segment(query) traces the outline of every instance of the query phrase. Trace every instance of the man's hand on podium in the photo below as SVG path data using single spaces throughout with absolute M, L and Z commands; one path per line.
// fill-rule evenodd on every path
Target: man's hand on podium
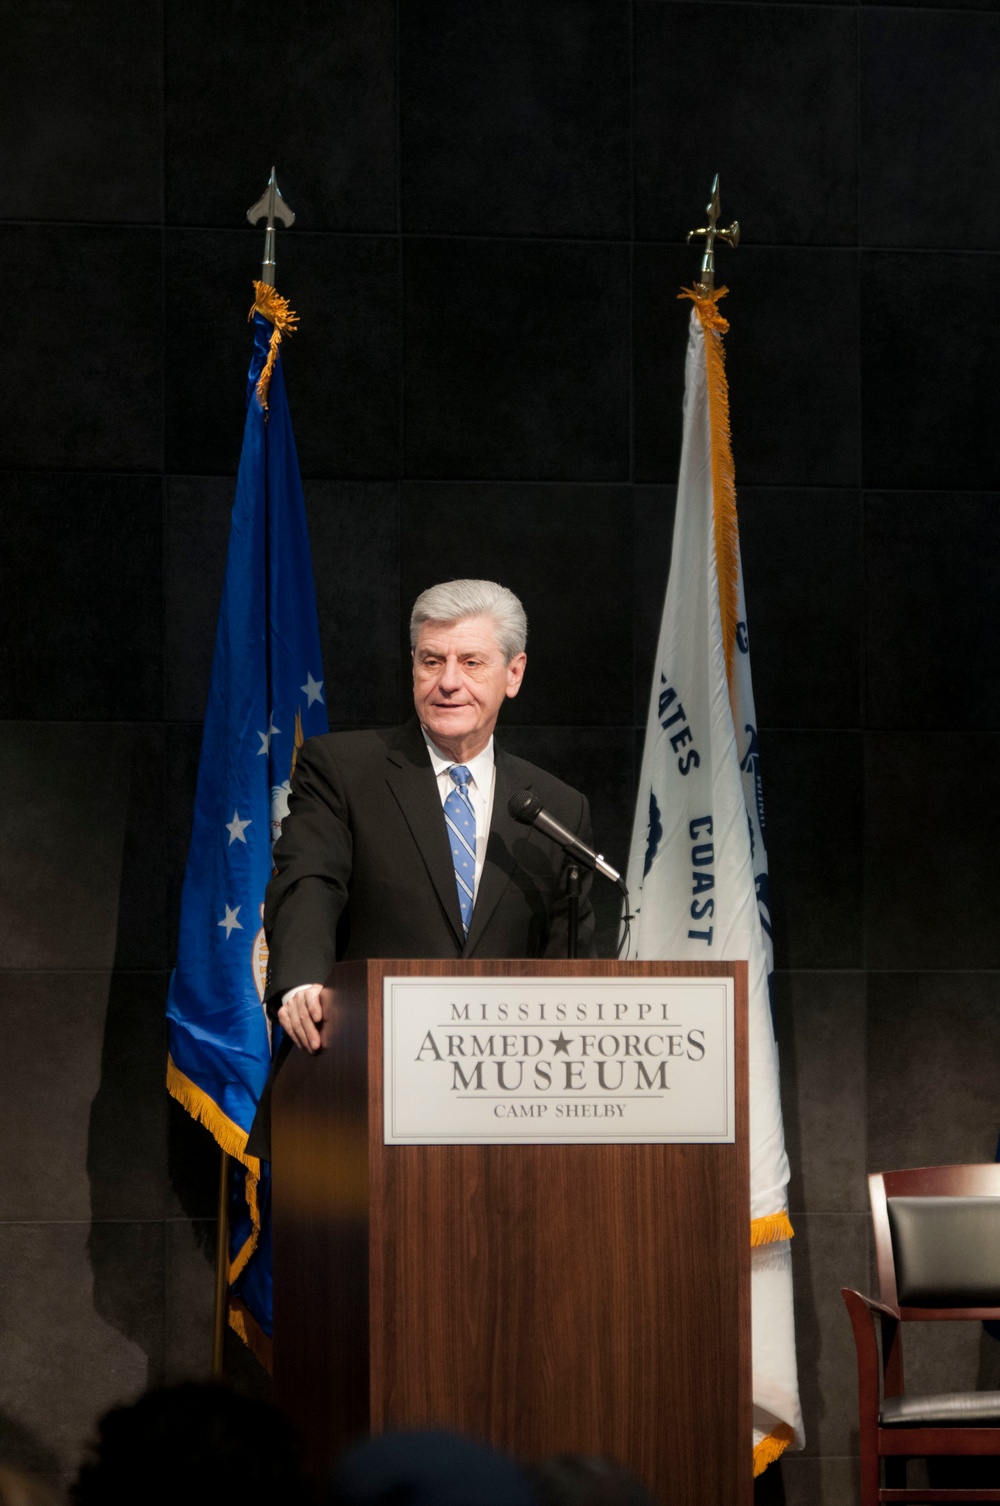
M 286 993 L 277 1014 L 278 1022 L 297 1046 L 314 1055 L 321 1046 L 320 1027 L 332 1014 L 333 990 L 317 984 L 301 986 Z

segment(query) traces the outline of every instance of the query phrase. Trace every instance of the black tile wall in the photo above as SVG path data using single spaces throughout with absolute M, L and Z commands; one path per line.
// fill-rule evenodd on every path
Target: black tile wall
M 879 970 L 976 969 L 1000 967 L 1000 931 L 995 922 L 995 855 L 1000 839 L 1000 783 L 996 776 L 1000 737 L 996 734 L 932 732 L 868 733 L 865 752 L 865 825 L 866 965 Z
M 769 1470 L 755 1481 L 755 1487 L 763 1482 L 763 1491 L 773 1489 L 782 1493 L 773 1497 L 763 1496 L 764 1500 L 780 1501 L 781 1506 L 816 1506 L 817 1501 L 826 1506 L 855 1506 L 860 1498 L 860 1479 L 858 1459 L 854 1457 L 785 1454 L 780 1461 L 780 1476 L 772 1481 L 767 1477 L 777 1475 L 777 1471 Z
M 144 222 L 160 221 L 162 211 L 162 68 L 161 23 L 158 6 L 136 6 L 128 0 L 102 0 L 101 6 L 66 6 L 55 0 L 4 0 L 0 12 L 4 45 L 0 55 L 0 159 L 4 164 L 3 219 Z
M 230 522 L 235 490 L 234 477 L 173 476 L 167 479 L 165 493 L 163 586 L 164 606 L 164 716 L 169 721 L 201 721 L 205 713 L 214 650 L 216 621 L 223 587 Z
M 559 0 L 541 7 L 530 0 L 511 0 L 502 6 L 470 6 L 458 0 L 402 6 L 400 46 L 403 229 L 417 232 L 628 237 L 630 221 L 630 6 L 622 0 Z
M 144 747 L 136 751 L 135 730 L 123 724 L 0 722 L 0 786 L 4 791 L 4 860 L 0 870 L 0 900 L 5 918 L 4 966 L 19 969 L 111 969 L 116 961 L 125 850 L 150 827 L 144 798 L 129 809 L 134 759 L 141 763 Z M 143 894 L 156 893 L 158 860 L 154 846 L 147 876 L 139 881 Z M 150 934 L 144 919 L 143 936 L 147 943 Z
M 386 482 L 335 482 L 308 481 L 305 488 L 325 678 L 324 692 L 331 728 L 393 724 L 399 718 L 400 686 L 410 683 L 408 666 L 400 651 L 401 626 L 400 575 L 400 506 L 397 486 Z M 408 623 L 409 602 L 402 602 L 403 614 Z
M 737 217 L 750 241 L 784 244 L 852 245 L 855 241 L 857 184 L 856 12 L 813 6 L 664 4 L 657 0 L 639 0 L 635 7 L 635 136 L 636 234 L 643 239 L 682 240 L 689 229 L 704 224 L 703 212 L 714 173 L 721 173 L 724 225 Z
M 961 973 L 956 971 L 875 973 L 868 982 L 868 1030 L 869 1170 L 993 1160 L 999 1129 L 995 1086 L 996 1064 L 1000 1054 L 1000 972 Z M 941 1083 L 961 1083 L 960 1091 L 942 1092 Z M 907 1082 L 907 1092 L 899 1093 L 899 1082 Z
M 993 14 L 970 15 L 959 10 L 872 9 L 861 13 L 862 236 L 868 245 L 903 247 L 953 247 L 957 225 L 963 226 L 958 241 L 965 249 L 996 250 L 1000 233 L 1000 169 L 988 135 L 980 125 L 994 110 L 996 73 L 1000 64 L 1000 19 L 993 6 L 982 6 Z
M 167 783 L 164 807 L 164 824 L 166 848 L 165 877 L 167 919 L 167 948 L 168 966 L 175 964 L 181 895 L 190 839 L 202 738 L 202 727 L 200 721 L 172 725 L 168 730 L 166 745 L 166 765 Z
M 3 561 L 0 597 L 0 632 L 4 641 L 5 671 L 0 682 L 0 714 L 10 718 L 102 720 L 156 720 L 161 714 L 162 643 L 161 638 L 162 501 L 159 478 L 111 474 L 0 474 L 0 547 Z
M 774 727 L 857 727 L 860 715 L 863 636 L 862 609 L 862 521 L 858 493 L 809 488 L 782 490 L 742 487 L 738 499 L 740 538 L 758 724 Z
M 653 675 L 670 563 L 677 488 L 670 486 L 640 485 L 633 488 L 632 505 L 632 591 L 633 613 L 634 723 L 645 728 L 648 717 Z
M 850 1456 L 856 1448 L 857 1421 L 855 1352 L 849 1319 L 841 1296 L 842 1286 L 868 1290 L 868 1215 L 864 1213 L 811 1213 L 796 1215 L 792 1250 L 795 1316 L 800 1395 L 808 1429 L 805 1453 L 810 1456 Z
M 336 239 L 302 234 L 293 242 L 289 234 L 282 252 L 284 285 L 301 322 L 286 355 L 286 380 L 303 476 L 395 477 L 399 470 L 400 313 L 399 308 L 399 252 L 395 240 L 364 236 Z
M 783 1093 L 782 1110 L 791 1175 L 788 1204 L 793 1218 L 810 1210 L 823 1213 L 867 1213 L 866 1172 L 866 995 L 864 974 L 859 972 L 776 972 L 774 987 L 774 1019 L 779 1048 Z
M 633 247 L 632 304 L 633 473 L 636 480 L 676 483 L 681 447 L 685 357 L 692 311 L 689 300 L 679 298 L 682 287 L 690 287 L 698 272 L 689 247 L 637 244 Z
M 0 260 L 8 286 L 16 288 L 19 315 L 8 315 L 4 325 L 4 363 L 16 379 L 5 384 L 4 421 L 0 433 L 0 467 L 129 471 L 161 469 L 161 411 L 163 395 L 162 238 L 159 230 L 105 225 L 0 224 Z
M 178 1221 L 166 1224 L 165 1253 L 166 1286 L 165 1377 L 169 1382 L 202 1379 L 209 1355 L 204 1339 L 211 1330 L 214 1301 L 214 1223 Z
M 991 630 L 1000 587 L 1000 498 L 994 493 L 965 494 L 892 492 L 868 494 L 865 499 L 866 645 L 866 723 L 876 728 L 1000 730 L 1000 669 Z
M 102 1047 L 111 974 L 103 972 L 8 972 L 4 973 L 0 987 L 0 1026 L 4 1041 L 4 1067 L 9 1082 L 18 1084 L 18 1093 L 6 1092 L 0 1097 L 0 1124 L 9 1144 L 21 1146 L 19 1155 L 6 1157 L 0 1171 L 0 1202 L 6 1218 L 23 1222 L 66 1219 L 86 1221 L 91 1213 L 86 1171 L 91 1104 L 100 1084 Z M 45 1051 L 40 1053 L 37 1044 L 41 1022 L 57 1022 Z M 162 1196 L 154 1209 L 147 1203 L 137 1216 L 162 1216 Z
M 676 295 L 696 277 L 698 249 L 684 245 L 721 173 L 723 223 L 740 219 L 744 244 L 719 249 L 744 569 L 766 800 L 776 956 L 775 1012 L 790 1163 L 800 1375 L 809 1447 L 757 1481 L 757 1500 L 837 1506 L 857 1498 L 855 1373 L 840 1285 L 868 1285 L 866 1165 L 991 1157 L 997 1135 L 993 1029 L 1000 953 L 993 913 L 1000 697 L 989 628 L 1000 579 L 1000 451 L 992 375 L 1000 303 L 991 111 L 1000 29 L 994 0 L 810 0 L 489 0 L 375 0 L 136 7 L 0 1 L 5 315 L 0 461 L 0 776 L 3 816 L 0 1121 L 17 1150 L 0 1171 L 0 1456 L 53 1479 L 72 1471 L 97 1410 L 159 1378 L 204 1373 L 209 1343 L 217 1153 L 210 1136 L 163 1096 L 163 1000 L 173 953 L 252 344 L 246 320 L 264 239 L 244 218 L 274 164 L 297 224 L 278 233 L 278 284 L 302 322 L 281 350 L 306 493 L 331 725 L 390 724 L 410 709 L 406 619 L 416 591 L 448 575 L 486 574 L 520 590 L 533 628 L 524 692 L 503 710 L 501 740 L 589 793 L 597 846 L 624 865 L 672 536 L 690 307 Z M 917 1379 L 1000 1385 L 988 1342 L 955 1339 L 913 1357 Z M 596 886 L 601 952 L 617 941 L 617 897 Z M 260 1386 L 253 1362 L 229 1348 L 232 1374 Z
M 760 742 L 770 880 L 770 893 L 776 967 L 784 969 L 817 968 L 853 969 L 862 966 L 862 898 L 863 760 L 862 739 L 858 732 L 777 731 L 761 729 Z
M 0 1262 L 5 1274 L 0 1289 L 0 1320 L 6 1337 L 0 1353 L 0 1401 L 5 1417 L 5 1463 L 14 1467 L 53 1468 L 72 1476 L 98 1417 L 111 1406 L 134 1398 L 160 1377 L 162 1365 L 163 1223 L 0 1223 Z
M 110 980 L 103 1023 L 100 1080 L 92 1099 L 87 1139 L 87 1161 L 91 1218 L 100 1222 L 126 1218 L 162 1218 L 169 1212 L 167 1174 L 167 1101 L 163 1090 L 168 1032 L 165 1019 L 166 981 L 164 973 L 134 973 L 117 970 Z
M 166 727 L 142 724 L 134 727 L 127 758 L 121 770 L 115 796 L 124 813 L 124 833 L 117 907 L 114 965 L 117 970 L 146 970 L 163 969 L 167 956 L 166 862 L 167 846 L 163 820 L 166 785 Z
M 872 5 L 891 6 L 905 5 L 911 8 L 919 7 L 940 9 L 951 7 L 942 7 L 939 0 L 859 0 L 860 4 L 864 6 Z M 961 8 L 956 5 L 955 9 L 960 8 L 965 11 L 984 10 L 993 10 L 993 0 L 962 0 Z
M 1000 466 L 1000 431 L 996 425 L 992 383 L 969 343 L 969 328 L 955 310 L 969 297 L 974 301 L 977 329 L 993 328 L 1000 317 L 1000 291 L 989 259 L 966 252 L 865 251 L 861 264 L 861 377 L 864 394 L 863 484 L 873 488 L 920 490 L 996 490 Z
M 396 222 L 396 7 L 392 0 L 332 0 L 319 8 L 306 0 L 284 0 L 279 13 L 253 0 L 234 0 L 223 9 L 165 0 L 166 80 L 167 217 L 171 224 L 239 226 L 264 190 L 272 164 L 285 199 L 304 228 L 346 231 L 394 230 Z
M 548 241 L 417 239 L 406 242 L 404 262 L 404 467 L 408 476 L 602 480 L 627 480 L 629 419 L 628 382 L 629 257 L 626 245 Z

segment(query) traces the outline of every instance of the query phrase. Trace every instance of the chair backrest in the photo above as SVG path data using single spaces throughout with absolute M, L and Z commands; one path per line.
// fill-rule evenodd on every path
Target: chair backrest
M 881 1299 L 910 1318 L 1000 1317 L 1000 1164 L 984 1164 L 919 1168 L 871 1175 L 869 1183 Z

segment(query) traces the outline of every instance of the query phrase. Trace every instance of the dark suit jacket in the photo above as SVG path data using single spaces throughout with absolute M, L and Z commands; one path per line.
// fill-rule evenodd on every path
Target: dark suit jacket
M 335 961 L 357 958 L 485 958 L 566 957 L 567 950 L 566 858 L 561 848 L 539 832 L 510 818 L 507 808 L 510 795 L 528 786 L 563 825 L 593 845 L 587 798 L 534 765 L 505 753 L 496 742 L 494 801 L 484 868 L 467 939 L 463 937 L 454 871 L 440 795 L 419 724 L 415 718 L 400 728 L 326 735 L 309 739 L 301 748 L 292 780 L 288 814 L 274 852 L 276 872 L 266 891 L 264 923 L 269 950 L 266 1001 L 272 1017 L 289 987 L 326 980 Z M 270 1159 L 270 1088 L 290 1045 L 286 1038 L 278 1052 L 247 1143 L 250 1154 Z M 592 874 L 583 870 L 578 947 L 581 956 L 595 956 L 594 918 L 589 896 Z
M 552 814 L 587 843 L 592 842 L 588 804 L 584 796 L 542 770 L 495 747 L 495 790 L 486 858 L 468 937 L 463 937 L 455 879 L 440 795 L 417 719 L 399 728 L 310 738 L 299 752 L 287 816 L 273 856 L 277 872 L 267 889 L 264 922 L 269 949 L 267 996 L 275 1005 L 287 988 L 326 979 L 335 960 L 373 957 L 462 958 L 566 956 L 566 859 L 561 849 L 543 834 L 512 820 L 506 808 L 511 794 L 529 786 Z M 586 873 L 580 911 L 580 954 L 594 955 L 594 923 Z

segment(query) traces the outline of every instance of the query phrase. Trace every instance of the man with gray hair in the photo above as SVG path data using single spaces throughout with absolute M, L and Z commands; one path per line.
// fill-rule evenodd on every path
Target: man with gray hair
M 323 986 L 334 961 L 353 958 L 517 958 L 567 955 L 567 863 L 564 852 L 539 831 L 517 823 L 508 812 L 509 797 L 529 786 L 545 808 L 584 843 L 591 845 L 589 806 L 584 796 L 542 770 L 496 747 L 493 732 L 502 703 L 519 692 L 526 664 L 527 623 L 523 607 L 513 592 L 491 581 L 458 579 L 424 591 L 414 604 L 410 627 L 415 717 L 401 728 L 325 735 L 308 740 L 299 751 L 286 818 L 274 852 L 276 871 L 267 889 L 264 923 L 270 953 L 266 994 L 269 1009 L 295 1044 L 312 1053 L 320 1047 L 319 1027 L 332 1002 Z M 581 887 L 579 955 L 595 955 L 589 871 Z

